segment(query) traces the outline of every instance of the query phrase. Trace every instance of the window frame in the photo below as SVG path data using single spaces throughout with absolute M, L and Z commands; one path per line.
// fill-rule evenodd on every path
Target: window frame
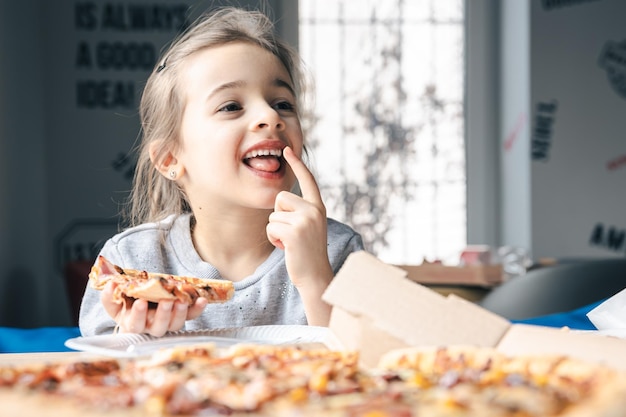
M 467 184 L 466 188 L 467 244 L 486 244 L 496 248 L 501 244 L 499 194 L 500 185 L 499 163 L 500 147 L 498 137 L 500 127 L 498 110 L 499 80 L 498 64 L 499 60 L 499 30 L 498 26 L 499 6 L 498 0 L 465 0 L 466 24 L 465 72 L 466 76 L 465 91 L 465 128 L 466 174 Z
M 494 247 L 499 246 L 501 238 L 499 196 L 500 183 L 499 166 L 499 114 L 498 110 L 499 76 L 498 66 L 499 58 L 499 35 L 498 18 L 500 11 L 498 0 L 465 0 L 464 5 L 466 13 L 465 36 L 465 91 L 464 104 L 465 122 L 466 192 L 466 228 L 467 244 L 485 244 Z M 297 49 L 298 45 L 298 2 L 291 0 L 269 0 L 270 6 L 277 18 L 278 33 Z

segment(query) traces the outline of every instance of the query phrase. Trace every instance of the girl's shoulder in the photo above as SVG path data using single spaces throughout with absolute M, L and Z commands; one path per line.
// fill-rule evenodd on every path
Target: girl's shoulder
M 328 236 L 354 236 L 358 234 L 353 228 L 346 224 L 331 218 L 328 218 L 327 221 Z
M 191 234 L 189 230 L 190 218 L 191 214 L 184 214 L 180 215 L 171 215 L 157 222 L 141 224 L 137 226 L 131 227 L 117 234 L 109 239 L 105 246 L 115 248 L 119 253 L 134 254 L 140 258 L 144 256 L 141 252 L 154 253 L 158 253 L 164 251 L 171 252 L 173 246 L 180 246 L 191 239 Z
M 171 215 L 157 222 L 145 223 L 125 229 L 112 237 L 111 240 L 118 242 L 129 239 L 143 238 L 149 235 L 153 235 L 167 233 L 172 229 L 176 221 L 181 216 Z
M 361 235 L 348 225 L 328 217 L 327 222 L 328 255 L 334 272 L 336 273 L 350 253 L 365 249 Z
M 126 229 L 107 240 L 100 253 L 111 261 L 125 268 L 139 269 L 164 272 L 169 271 L 169 263 L 175 250 L 172 242 L 185 242 L 185 239 L 190 239 L 189 225 L 190 215 L 185 214 L 170 216 L 162 220 L 152 223 L 147 223 Z M 192 243 L 188 243 L 192 249 Z
M 346 224 L 328 217 L 327 222 L 327 235 L 329 247 L 329 250 L 346 250 L 351 251 L 363 249 L 364 247 L 361 235 L 351 227 Z

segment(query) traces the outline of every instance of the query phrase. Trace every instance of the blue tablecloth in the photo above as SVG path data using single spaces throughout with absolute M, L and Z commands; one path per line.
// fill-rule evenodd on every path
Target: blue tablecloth
M 0 353 L 44 352 L 57 352 L 70 351 L 72 350 L 64 346 L 64 342 L 68 339 L 81 336 L 78 327 L 46 327 L 30 329 L 26 329 L 6 327 L 0 327 Z
M 562 327 L 568 327 L 572 329 L 583 330 L 596 330 L 596 328 L 591 322 L 586 315 L 586 314 L 605 300 L 601 301 L 567 312 L 548 315 L 539 317 L 512 321 L 515 323 L 521 323 L 561 328 Z
M 80 333 L 78 327 L 46 327 L 31 329 L 24 329 L 5 327 L 0 327 L 0 353 L 37 352 L 56 352 L 71 351 L 63 344 L 67 339 L 79 337 Z M 598 302 L 572 311 L 539 317 L 512 321 L 516 323 L 521 323 L 552 327 L 568 327 L 573 329 L 588 330 L 596 330 L 585 314 L 601 302 Z

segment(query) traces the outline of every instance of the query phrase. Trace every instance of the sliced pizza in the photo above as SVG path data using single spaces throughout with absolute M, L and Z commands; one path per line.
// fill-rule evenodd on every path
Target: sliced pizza
M 232 281 L 217 279 L 204 279 L 193 277 L 181 276 L 123 268 L 110 262 L 104 257 L 100 255 L 93 266 L 89 275 L 91 287 L 101 291 L 108 282 L 112 281 L 115 285 L 113 300 L 121 304 L 126 298 L 141 299 L 157 303 L 164 300 L 177 300 L 192 306 L 199 297 L 204 297 L 211 303 L 222 303 L 231 299 L 235 293 Z

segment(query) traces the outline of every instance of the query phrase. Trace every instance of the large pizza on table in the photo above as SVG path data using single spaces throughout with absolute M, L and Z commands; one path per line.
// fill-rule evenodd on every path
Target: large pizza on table
M 185 346 L 159 351 L 148 357 L 128 359 L 103 358 L 79 361 L 7 366 L 0 368 L 0 416 L 134 416 L 205 415 L 370 417 L 449 416 L 505 417 L 542 416 L 580 417 L 585 416 L 626 416 L 626 379 L 622 373 L 600 365 L 562 356 L 507 356 L 493 349 L 464 346 L 429 348 L 408 348 L 389 352 L 373 370 L 360 367 L 358 353 L 316 347 L 239 344 L 222 350 L 210 345 Z

